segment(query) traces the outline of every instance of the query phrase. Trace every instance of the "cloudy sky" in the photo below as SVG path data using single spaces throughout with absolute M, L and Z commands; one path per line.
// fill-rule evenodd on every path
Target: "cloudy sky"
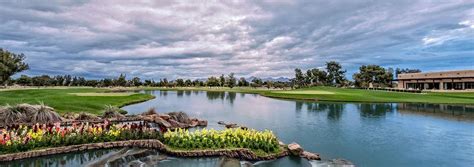
M 254 76 L 263 77 L 292 76 L 294 67 L 306 69 L 322 67 L 326 61 L 332 60 L 339 61 L 348 70 L 349 76 L 363 64 L 377 64 L 386 67 L 419 68 L 424 71 L 464 69 L 474 69 L 474 0 L 422 0 L 368 0 L 317 0 L 301 1 L 289 0 L 267 1 L 213 1 L 205 0 L 168 2 L 149 0 L 145 1 L 101 0 L 84 1 L 74 0 L 70 1 L 14 0 L 0 0 L 0 47 L 15 52 L 26 54 L 31 70 L 23 73 L 28 75 L 50 74 L 70 74 L 96 78 L 116 76 L 121 73 L 146 78 L 172 78 L 181 77 L 198 78 L 234 72 L 239 76 Z

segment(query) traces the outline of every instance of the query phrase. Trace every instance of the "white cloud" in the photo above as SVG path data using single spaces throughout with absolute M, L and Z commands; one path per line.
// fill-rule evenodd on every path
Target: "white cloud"
M 22 52 L 28 55 L 28 60 L 32 67 L 28 74 L 39 74 L 43 73 L 58 74 L 72 73 L 94 77 L 100 77 L 116 75 L 123 73 L 149 78 L 174 77 L 179 76 L 196 78 L 232 72 L 245 76 L 291 76 L 294 68 L 313 68 L 323 66 L 324 62 L 330 60 L 341 61 L 349 71 L 356 69 L 359 65 L 367 63 L 401 67 L 416 65 L 420 68 L 436 68 L 431 65 L 416 62 L 417 57 L 431 61 L 443 61 L 447 58 L 454 55 L 472 60 L 473 49 L 468 46 L 474 40 L 474 2 L 459 1 L 435 2 L 402 0 L 398 1 L 346 1 L 342 0 L 330 1 L 222 1 L 214 2 L 202 1 L 188 2 L 105 0 L 45 2 L 0 1 L 0 46 L 16 52 Z M 461 67 L 471 67 L 461 62 L 455 65 Z

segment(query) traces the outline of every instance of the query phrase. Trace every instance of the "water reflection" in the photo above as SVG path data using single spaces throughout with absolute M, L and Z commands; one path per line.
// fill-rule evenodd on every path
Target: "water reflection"
M 313 112 L 327 112 L 327 118 L 331 120 L 339 120 L 341 117 L 345 108 L 345 105 L 347 104 L 341 103 L 323 103 L 311 102 L 299 101 L 295 101 L 295 108 L 297 112 L 301 111 L 305 106 L 306 111 Z
M 365 104 L 361 104 L 357 105 L 357 107 L 360 111 L 360 112 L 361 117 L 370 118 L 381 118 L 385 117 L 387 112 L 394 112 L 396 108 L 396 104 L 388 103 L 381 103 L 375 104 L 363 103 Z
M 231 104 L 233 104 L 236 98 L 236 94 L 238 93 L 232 92 L 212 92 L 208 91 L 210 92 L 206 92 L 206 96 L 208 100 L 220 100 L 228 102 Z M 243 95 L 241 92 L 241 97 L 243 97 L 246 95 L 242 96 Z
M 84 166 L 89 163 L 105 155 L 117 150 L 119 149 L 104 149 L 102 150 L 95 150 L 78 152 L 63 154 L 40 157 L 14 161 L 6 162 L 2 163 L 0 166 L 10 167 L 29 166 L 69 166 Z
M 398 103 L 397 108 L 400 113 L 409 114 L 417 114 L 427 116 L 431 116 L 440 118 L 453 119 L 463 121 L 474 121 L 474 106 L 472 105 L 460 105 L 438 104 L 423 104 L 411 103 L 407 103 L 405 104 L 399 104 Z

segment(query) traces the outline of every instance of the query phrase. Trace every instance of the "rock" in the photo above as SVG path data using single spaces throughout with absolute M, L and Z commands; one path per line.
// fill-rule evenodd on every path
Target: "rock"
M 305 158 L 309 160 L 321 160 L 320 156 L 319 155 L 319 154 L 312 153 L 310 152 L 304 151 L 301 153 L 301 157 Z
M 226 125 L 227 124 L 223 121 L 218 121 L 218 124 L 222 125 Z
M 172 119 L 176 120 L 176 121 L 181 123 L 190 124 L 191 122 L 191 121 L 187 114 L 183 112 L 172 112 L 167 114 L 171 117 L 169 118 Z
M 167 128 L 170 128 L 174 126 L 169 122 L 165 120 L 160 117 L 154 117 L 153 120 L 153 122 L 159 125 L 163 126 Z
M 171 118 L 170 115 L 166 114 L 158 114 L 159 116 L 160 117 L 165 120 L 169 120 Z
M 206 120 L 198 120 L 198 126 L 207 126 L 208 125 L 208 121 Z
M 199 122 L 197 121 L 192 120 L 192 123 L 191 121 L 190 127 L 195 127 L 199 125 Z
M 184 124 L 173 119 L 170 119 L 169 122 L 170 123 L 172 128 L 188 128 L 189 126 L 188 124 Z
M 237 124 L 226 124 L 225 127 L 228 128 L 237 128 L 238 127 Z
M 302 147 L 298 144 L 293 142 L 294 143 L 289 144 L 288 147 L 289 150 L 292 155 L 296 156 L 300 156 L 303 152 L 304 151 Z

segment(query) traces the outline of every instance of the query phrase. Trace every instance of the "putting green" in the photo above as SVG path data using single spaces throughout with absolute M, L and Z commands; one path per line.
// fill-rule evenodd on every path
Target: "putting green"
M 333 92 L 318 90 L 295 90 L 293 91 L 281 91 L 275 92 L 273 93 L 284 94 L 313 94 L 317 95 L 320 94 L 318 95 L 329 94 L 334 94 Z
M 70 94 L 78 96 L 91 96 L 108 97 L 118 97 L 129 96 L 134 94 L 136 93 L 68 93 Z

